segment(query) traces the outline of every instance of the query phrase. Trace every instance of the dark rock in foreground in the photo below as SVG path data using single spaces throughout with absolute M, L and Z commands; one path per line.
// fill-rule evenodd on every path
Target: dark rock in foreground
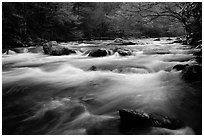
M 60 56 L 61 55 L 66 55 L 73 54 L 77 53 L 75 51 L 59 45 L 56 41 L 51 41 L 47 43 L 46 42 L 43 46 L 43 49 L 45 54 L 54 55 Z
M 177 119 L 171 118 L 158 114 L 149 114 L 139 111 L 130 110 L 122 109 L 124 110 L 119 110 L 120 119 L 121 123 L 121 126 L 125 128 L 145 128 L 151 126 L 156 127 L 160 127 L 170 129 L 178 129 L 183 127 L 184 126 L 182 122 Z
M 150 116 L 146 113 L 138 111 L 128 110 L 122 109 L 124 110 L 119 110 L 119 113 L 121 125 L 128 128 L 129 127 L 143 127 L 150 126 L 151 124 L 150 120 Z
M 200 65 L 192 65 L 185 67 L 186 68 L 182 71 L 181 75 L 181 78 L 187 81 L 191 82 L 198 81 L 202 81 L 202 66 Z

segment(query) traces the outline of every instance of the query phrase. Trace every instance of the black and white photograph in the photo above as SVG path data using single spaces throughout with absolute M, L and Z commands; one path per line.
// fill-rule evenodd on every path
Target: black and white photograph
M 2 135 L 202 135 L 202 2 L 185 1 L 179 2 L 166 1 L 162 2 L 126 1 L 49 1 L 33 2 L 19 1 L 5 1 L 1 3 L 2 27 L 2 93 Z

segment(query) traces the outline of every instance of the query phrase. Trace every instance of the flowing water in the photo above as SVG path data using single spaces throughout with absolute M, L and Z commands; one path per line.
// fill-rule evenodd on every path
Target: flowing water
M 71 48 L 79 50 L 76 54 L 65 56 L 49 56 L 37 51 L 23 53 L 8 55 L 2 55 L 2 100 L 2 110 L 3 134 L 193 134 L 201 134 L 202 114 L 202 109 L 201 82 L 193 83 L 186 82 L 180 78 L 181 71 L 172 70 L 172 67 L 177 64 L 191 64 L 195 63 L 192 49 L 186 45 L 176 44 L 170 44 L 164 39 L 160 41 L 153 41 L 153 39 L 142 39 L 134 41 L 140 41 L 142 44 L 125 46 L 133 51 L 133 55 L 129 56 L 120 56 L 116 53 L 112 55 L 104 57 L 90 57 L 86 54 L 86 50 L 98 47 L 92 44 L 63 43 Z M 182 129 L 176 130 L 161 129 L 152 127 L 153 128 L 140 131 L 136 130 L 129 133 L 124 133 L 118 128 L 119 120 L 118 109 L 127 109 L 140 110 L 149 113 L 157 113 L 178 119 L 184 122 L 186 126 Z M 91 66 L 95 66 L 95 71 L 90 70 Z M 109 41 L 98 41 L 98 43 L 105 43 Z M 110 46 L 105 47 L 110 49 Z

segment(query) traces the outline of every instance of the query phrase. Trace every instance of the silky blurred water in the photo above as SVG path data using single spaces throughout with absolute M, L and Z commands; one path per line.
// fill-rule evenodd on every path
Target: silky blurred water
M 96 58 L 90 57 L 86 54 L 86 51 L 98 47 L 93 44 L 83 44 L 63 43 L 71 48 L 78 50 L 77 54 L 65 56 L 48 56 L 43 54 L 43 52 L 28 52 L 9 55 L 2 55 L 2 110 L 3 134 L 122 134 L 117 126 L 119 122 L 118 113 L 118 109 L 128 109 L 141 110 L 148 113 L 157 113 L 172 117 L 177 118 L 184 122 L 187 128 L 176 131 L 167 131 L 164 129 L 154 129 L 142 131 L 134 131 L 129 134 L 166 134 L 170 133 L 181 134 L 185 134 L 190 128 L 195 133 L 200 133 L 202 121 L 202 109 L 201 82 L 195 83 L 187 83 L 180 78 L 180 71 L 171 70 L 175 64 L 191 64 L 195 63 L 193 56 L 193 50 L 187 46 L 178 44 L 170 44 L 165 39 L 160 41 L 154 41 L 151 39 L 138 40 L 144 44 L 126 46 L 125 48 L 131 49 L 134 55 L 122 57 L 117 54 L 118 53 L 109 56 Z M 96 71 L 89 70 L 91 66 L 95 66 Z M 112 48 L 108 45 L 107 49 Z M 99 41 L 105 43 L 108 41 Z

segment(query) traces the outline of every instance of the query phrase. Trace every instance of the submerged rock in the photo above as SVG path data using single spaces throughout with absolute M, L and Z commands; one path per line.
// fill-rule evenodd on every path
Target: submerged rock
M 160 127 L 170 129 L 178 129 L 184 126 L 182 122 L 177 119 L 171 118 L 158 114 L 148 114 L 144 112 L 140 111 L 129 110 L 123 109 L 124 110 L 119 110 L 120 120 L 122 127 L 129 128 L 135 128 L 135 127 L 139 128 L 152 126 L 155 127 Z
M 75 51 L 59 45 L 56 41 L 51 41 L 47 43 L 46 42 L 43 46 L 43 49 L 45 54 L 54 55 L 59 55 L 57 56 L 64 55 L 75 54 L 76 52 Z
M 96 50 L 90 51 L 89 55 L 87 56 L 96 57 L 101 57 L 109 55 L 109 52 L 105 49 L 98 49 Z
M 125 40 L 124 40 L 120 38 L 117 38 L 112 42 L 107 45 L 135 45 L 136 43 Z
M 160 41 L 160 38 L 156 38 L 156 39 L 153 40 L 155 41 Z
M 186 66 L 184 70 L 183 70 L 181 74 L 181 78 L 187 81 L 191 82 L 198 81 L 202 81 L 202 66 L 200 65 L 189 65 L 191 66 Z

